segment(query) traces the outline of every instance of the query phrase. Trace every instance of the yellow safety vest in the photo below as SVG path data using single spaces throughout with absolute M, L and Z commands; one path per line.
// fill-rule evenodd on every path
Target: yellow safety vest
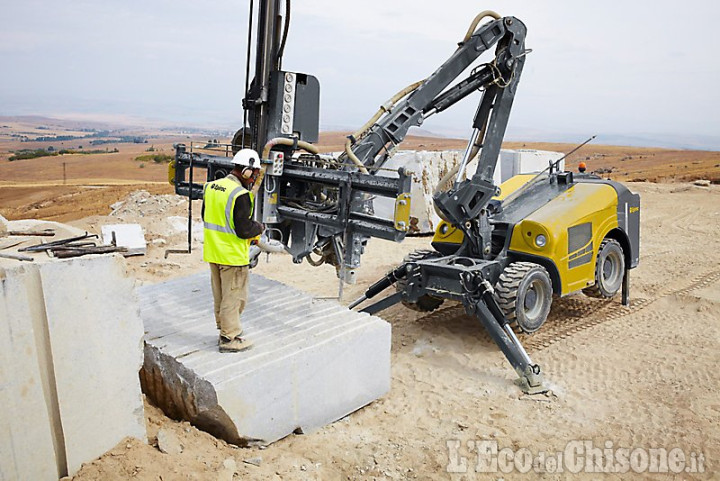
M 235 203 L 239 196 L 245 194 L 249 195 L 251 204 L 250 217 L 254 208 L 254 198 L 252 193 L 233 180 L 226 178 L 207 183 L 203 187 L 204 211 L 204 236 L 203 257 L 204 261 L 223 265 L 238 266 L 244 266 L 249 264 L 249 253 L 250 239 L 242 239 L 236 235 L 233 215 Z

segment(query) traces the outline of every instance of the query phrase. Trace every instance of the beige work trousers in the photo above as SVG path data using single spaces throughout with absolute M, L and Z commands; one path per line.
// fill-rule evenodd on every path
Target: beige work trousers
M 222 336 L 232 340 L 242 332 L 240 317 L 247 303 L 249 270 L 249 266 L 229 266 L 210 263 L 212 293 L 213 291 L 215 320 Z

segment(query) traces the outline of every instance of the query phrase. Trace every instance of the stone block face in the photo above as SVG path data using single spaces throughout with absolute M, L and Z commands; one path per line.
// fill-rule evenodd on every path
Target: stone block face
M 45 321 L 41 309 L 33 309 L 43 303 L 36 266 L 29 265 L 0 270 L 0 404 L 2 411 L 0 418 L 0 480 L 57 480 L 59 476 L 53 429 L 58 429 L 58 419 L 51 419 L 48 403 L 53 395 L 49 392 L 47 374 L 40 368 L 45 346 L 41 333 L 36 330 Z
M 49 334 L 51 341 L 59 410 L 62 423 L 69 474 L 75 473 L 83 463 L 98 457 L 128 436 L 146 440 L 143 404 L 138 375 L 142 362 L 142 346 L 143 327 L 138 315 L 132 280 L 125 276 L 125 266 L 120 256 L 98 256 L 96 257 L 71 259 L 45 264 L 40 267 Z
M 187 420 L 219 437 L 236 444 L 269 443 L 297 431 L 308 432 L 341 418 L 385 394 L 390 389 L 390 325 L 379 318 L 351 311 L 334 302 L 313 300 L 308 294 L 256 275 L 251 275 L 249 303 L 243 315 L 243 327 L 247 336 L 256 343 L 252 350 L 241 353 L 224 354 L 218 353 L 209 278 L 205 273 L 139 289 L 141 314 L 146 330 L 145 361 L 142 377 L 144 391 L 171 417 Z
M 463 151 L 399 151 L 383 166 L 388 169 L 397 169 L 402 167 L 413 173 L 411 188 L 411 218 L 409 234 L 422 234 L 434 232 L 440 220 L 434 210 L 433 197 L 435 188 L 444 175 L 462 161 Z M 394 214 L 394 199 L 383 197 L 377 197 L 373 203 L 376 215 L 385 218 L 392 218 Z M 377 175 L 397 177 L 394 172 L 384 171 L 379 171 Z

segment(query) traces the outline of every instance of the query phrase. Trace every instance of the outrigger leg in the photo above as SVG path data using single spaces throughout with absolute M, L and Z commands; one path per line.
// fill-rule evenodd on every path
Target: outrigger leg
M 537 394 L 547 392 L 548 388 L 544 386 L 540 365 L 534 364 L 515 334 L 504 315 L 493 294 L 493 287 L 487 280 L 474 273 L 467 272 L 461 274 L 461 283 L 465 291 L 463 302 L 467 313 L 478 318 L 482 323 L 494 341 L 499 347 L 520 378 L 516 382 L 523 391 L 528 394 Z
M 478 318 L 482 323 L 494 341 L 500 348 L 520 378 L 516 382 L 523 391 L 528 394 L 537 394 L 547 392 L 548 388 L 544 386 L 540 365 L 534 364 L 513 331 L 494 297 L 492 285 L 478 273 L 465 272 L 460 275 L 461 284 L 464 291 L 463 302 L 467 313 Z M 363 295 L 348 306 L 351 310 L 367 300 L 374 297 L 399 280 L 407 276 L 406 263 L 387 273 L 385 276 L 369 287 Z M 402 293 L 397 292 L 377 302 L 360 310 L 363 312 L 373 314 L 394 305 L 402 300 Z

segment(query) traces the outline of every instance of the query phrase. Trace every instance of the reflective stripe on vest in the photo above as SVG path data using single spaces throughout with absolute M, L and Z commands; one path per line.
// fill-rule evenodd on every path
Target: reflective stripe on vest
M 204 221 L 204 227 L 211 230 L 233 234 L 235 234 L 235 230 L 231 227 L 233 224 L 233 214 L 234 202 L 241 193 L 248 192 L 241 186 L 234 189 L 230 194 L 225 207 L 225 226 L 210 223 Z M 205 186 L 203 195 L 205 197 Z M 206 187 L 209 184 L 205 184 Z
M 249 246 L 250 240 L 237 237 L 234 227 L 233 211 L 235 203 L 240 195 L 249 195 L 251 204 L 251 216 L 254 205 L 253 194 L 233 180 L 227 178 L 207 183 L 203 186 L 203 198 L 205 202 L 205 213 L 203 221 L 205 229 L 204 236 L 203 259 L 207 262 L 225 265 L 247 265 L 249 261 Z

